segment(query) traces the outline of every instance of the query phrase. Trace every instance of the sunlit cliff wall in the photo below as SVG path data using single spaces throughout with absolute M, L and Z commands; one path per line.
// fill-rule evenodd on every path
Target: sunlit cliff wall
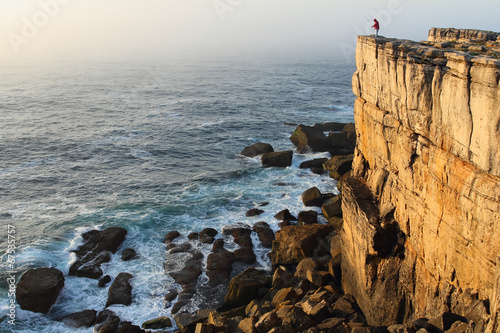
M 431 318 L 448 311 L 465 316 L 473 323 L 478 331 L 496 332 L 500 303 L 500 60 L 455 49 L 436 48 L 432 45 L 402 40 L 359 36 L 356 57 L 357 70 L 353 77 L 353 90 L 357 98 L 355 105 L 355 123 L 358 137 L 352 176 L 342 185 L 344 214 L 342 271 L 345 292 L 353 293 L 371 325 L 384 325 L 413 320 L 422 317 Z M 438 39 L 431 30 L 429 41 Z

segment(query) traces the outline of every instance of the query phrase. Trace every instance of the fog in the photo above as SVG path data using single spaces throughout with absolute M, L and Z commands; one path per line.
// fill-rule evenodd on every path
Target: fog
M 201 57 L 222 55 L 255 57 L 273 55 L 330 57 L 339 61 L 353 61 L 356 35 L 373 33 L 370 27 L 375 16 L 381 23 L 380 34 L 384 36 L 418 40 L 426 40 L 429 27 L 443 27 L 471 28 L 500 31 L 500 21 L 497 16 L 500 11 L 500 2 L 496 0 L 479 1 L 445 0 L 258 0 L 2 0 L 0 4 L 0 61 L 75 60 L 136 60 L 166 58 L 174 56 L 188 56 Z

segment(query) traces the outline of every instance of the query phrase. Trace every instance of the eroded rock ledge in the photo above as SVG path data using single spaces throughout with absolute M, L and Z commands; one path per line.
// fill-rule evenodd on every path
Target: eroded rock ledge
M 438 48 L 413 41 L 358 36 L 356 61 L 357 70 L 353 77 L 353 90 L 357 97 L 355 104 L 355 120 L 357 137 L 352 176 L 343 186 L 342 276 L 344 291 L 355 296 L 370 325 L 385 325 L 408 322 L 423 317 L 432 318 L 448 312 L 467 317 L 476 332 L 496 332 L 500 329 L 498 321 L 500 308 L 500 142 L 500 61 L 494 58 L 449 48 Z M 434 28 L 430 33 L 430 41 L 446 41 L 463 38 L 497 45 L 498 34 Z

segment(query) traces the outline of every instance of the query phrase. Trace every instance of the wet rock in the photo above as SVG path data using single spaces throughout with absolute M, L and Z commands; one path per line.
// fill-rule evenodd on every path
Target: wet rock
M 317 158 L 319 159 L 315 159 L 303 162 L 300 164 L 299 168 L 303 169 L 310 168 L 310 169 L 315 168 L 321 168 L 323 171 L 323 164 L 328 161 L 328 158 Z
M 185 259 L 184 267 L 179 271 L 168 274 L 173 277 L 176 282 L 184 287 L 184 286 L 189 285 L 197 281 L 198 277 L 202 274 L 202 263 L 203 255 L 199 252 L 195 252 Z
M 168 233 L 167 233 L 164 239 L 164 243 L 167 244 L 171 243 L 172 241 L 181 236 L 181 234 L 177 231 L 172 231 Z
M 167 246 L 167 251 L 168 249 L 169 254 L 179 253 L 186 252 L 190 251 L 192 249 L 192 245 L 191 243 L 175 244 L 172 243 Z
M 331 158 L 323 165 L 324 169 L 330 172 L 330 177 L 339 180 L 348 172 L 352 169 L 352 164 L 354 157 L 353 155 L 347 155 L 345 156 L 334 156 Z
M 293 155 L 293 151 L 289 150 L 290 151 L 286 151 L 266 153 L 262 155 L 261 161 L 264 166 L 273 167 L 286 167 L 291 166 L 292 162 Z
M 197 240 L 199 237 L 199 233 L 193 232 L 191 233 L 186 237 L 190 240 Z
M 128 248 L 123 250 L 121 256 L 121 260 L 126 261 L 137 258 L 138 257 L 136 252 L 134 249 Z
M 232 265 L 236 259 L 235 254 L 224 249 L 225 248 L 221 248 L 214 251 L 208 256 L 207 261 L 207 270 L 222 271 L 232 271 Z
M 253 250 L 253 248 L 249 247 L 245 247 L 243 248 L 237 249 L 233 252 L 237 261 L 241 261 L 242 262 L 250 265 L 255 263 L 256 261 L 256 256 Z
M 276 233 L 276 239 L 273 243 L 271 254 L 271 260 L 273 265 L 278 265 L 297 264 L 302 260 L 308 257 L 313 257 L 315 248 L 322 239 L 324 237 L 328 236 L 332 229 L 330 226 L 326 225 L 312 224 L 313 225 L 299 226 L 291 226 L 285 227 Z
M 94 328 L 92 332 L 101 333 L 113 333 L 117 332 L 118 328 L 121 321 L 119 317 L 112 311 L 108 310 L 102 310 L 98 315 L 96 319 Z
M 164 298 L 164 302 L 165 306 L 166 307 L 170 306 L 171 302 L 177 298 L 178 294 L 179 293 L 175 290 L 172 290 L 165 294 Z
M 113 304 L 117 304 L 130 305 L 132 301 L 132 287 L 128 281 L 133 278 L 132 274 L 122 272 L 118 274 L 118 275 L 113 282 L 108 291 L 108 300 L 105 307 L 107 307 Z
M 342 215 L 342 208 L 341 206 L 342 202 L 341 197 L 340 195 L 329 199 L 324 202 L 322 206 L 322 213 L 324 217 L 328 220 L 329 220 L 334 217 L 341 217 Z
M 259 289 L 269 287 L 271 284 L 271 278 L 267 272 L 255 269 L 256 268 L 249 268 L 231 280 L 228 292 L 225 298 L 226 303 L 232 306 L 241 306 L 249 303 L 249 302 L 257 297 Z
M 143 333 L 146 332 L 139 327 L 140 326 L 133 325 L 129 323 L 126 323 L 120 327 L 119 328 L 116 332 L 117 333 Z
M 16 299 L 21 309 L 36 312 L 47 313 L 50 309 L 57 299 L 60 291 L 63 288 L 65 279 L 62 272 L 54 268 L 37 268 L 26 271 L 22 276 L 16 287 Z
M 98 286 L 102 288 L 106 286 L 110 281 L 111 283 L 111 277 L 108 275 L 104 275 L 106 276 L 101 277 L 98 282 Z
M 290 141 L 295 145 L 298 152 L 301 153 L 306 153 L 312 151 L 319 152 L 323 152 L 328 151 L 329 147 L 327 138 L 324 133 L 323 128 L 319 127 L 306 126 L 301 124 L 295 129 L 290 138 Z
M 93 230 L 82 234 L 82 238 L 84 239 L 84 243 L 75 250 L 71 251 L 76 254 L 77 258 L 75 262 L 69 269 L 69 275 L 73 275 L 98 279 L 103 273 L 100 267 L 102 263 L 110 261 L 110 253 L 115 253 L 124 240 L 127 232 L 124 228 L 112 227 L 101 231 Z
M 319 223 L 318 222 L 317 218 L 318 214 L 316 211 L 303 211 L 298 214 L 298 225 L 307 225 Z
M 254 144 L 249 146 L 244 149 L 240 154 L 247 157 L 253 157 L 267 153 L 274 152 L 274 151 L 273 147 L 269 144 L 265 143 L 256 143 Z
M 270 248 L 272 247 L 272 243 L 275 239 L 275 235 L 273 231 L 270 227 L 266 222 L 258 222 L 253 226 L 252 230 L 256 232 L 258 235 L 259 239 L 264 247 L 266 248 Z
M 203 229 L 199 234 L 199 238 L 200 242 L 207 244 L 211 244 L 215 241 L 215 237 L 218 233 L 217 230 L 216 230 L 212 228 L 205 228 L 207 229 Z
M 170 318 L 164 316 L 149 320 L 145 322 L 141 325 L 143 329 L 155 329 L 153 330 L 165 328 L 172 327 L 172 323 Z
M 317 187 L 312 187 L 301 194 L 301 198 L 305 206 L 314 206 L 321 207 L 323 203 L 323 198 L 321 193 Z
M 85 310 L 80 312 L 74 313 L 64 317 L 61 321 L 67 326 L 75 328 L 86 327 L 90 327 L 95 324 L 97 313 L 97 311 L 93 310 Z
M 277 220 L 288 221 L 297 221 L 297 218 L 292 215 L 288 209 L 286 209 L 281 211 L 274 216 Z
M 257 208 L 252 208 L 246 212 L 246 217 L 253 217 L 261 215 L 265 211 Z

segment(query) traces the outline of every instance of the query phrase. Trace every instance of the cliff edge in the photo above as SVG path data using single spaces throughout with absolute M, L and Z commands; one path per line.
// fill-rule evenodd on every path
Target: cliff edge
M 427 42 L 416 43 L 411 41 L 363 36 L 358 37 L 356 60 L 357 70 L 353 77 L 353 90 L 357 97 L 355 104 L 355 119 L 357 138 L 352 175 L 342 186 L 344 221 L 342 236 L 342 273 L 345 292 L 353 294 L 371 325 L 388 325 L 396 322 L 404 323 L 423 317 L 435 320 L 447 313 L 467 317 L 474 332 L 499 332 L 500 302 L 500 62 L 498 58 L 500 34 L 482 31 L 432 28 Z

